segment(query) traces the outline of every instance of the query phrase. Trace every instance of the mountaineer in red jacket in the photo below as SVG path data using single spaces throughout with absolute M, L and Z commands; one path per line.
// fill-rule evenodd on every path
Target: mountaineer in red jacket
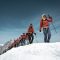
M 30 44 L 33 43 L 34 36 L 33 35 L 33 34 L 37 35 L 36 34 L 34 31 L 33 25 L 31 24 L 30 23 L 27 34 L 28 36 L 29 42 Z
M 51 34 L 49 27 L 49 22 L 52 22 L 52 17 L 50 16 L 49 15 L 47 19 L 47 17 L 44 13 L 42 16 L 42 18 L 40 22 L 40 31 L 39 29 L 40 33 L 43 27 L 44 38 L 44 42 L 50 42 Z

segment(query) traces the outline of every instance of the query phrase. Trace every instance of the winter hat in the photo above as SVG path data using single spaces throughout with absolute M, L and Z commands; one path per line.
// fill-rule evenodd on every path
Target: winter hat
M 42 14 L 42 18 L 47 16 L 46 15 L 46 14 Z

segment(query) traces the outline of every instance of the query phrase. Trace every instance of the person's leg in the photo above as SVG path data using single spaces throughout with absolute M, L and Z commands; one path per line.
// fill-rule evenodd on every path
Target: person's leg
M 31 35 L 29 33 L 28 38 L 30 45 L 31 43 Z
M 17 48 L 19 46 L 19 42 L 17 42 Z
M 25 39 L 23 39 L 23 45 L 25 45 Z
M 31 41 L 30 34 L 30 33 L 25 34 L 28 36 L 28 39 L 30 45 L 30 39 Z
M 23 38 L 21 41 L 21 46 L 23 46 Z
M 25 40 L 25 44 L 28 45 L 29 44 L 29 40 Z
M 33 43 L 33 42 L 34 37 L 32 33 L 31 35 L 31 43 Z
M 29 40 L 27 40 L 27 46 L 29 44 Z
M 43 28 L 44 38 L 44 42 L 47 42 L 47 29 Z
M 48 30 L 48 41 L 46 42 L 50 42 L 51 37 L 51 33 L 49 27 Z

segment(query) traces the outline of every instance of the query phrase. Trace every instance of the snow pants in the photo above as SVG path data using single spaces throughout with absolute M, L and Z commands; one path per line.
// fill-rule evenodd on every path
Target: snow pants
M 29 42 L 30 44 L 33 43 L 34 38 L 33 33 L 28 35 Z
M 51 34 L 50 29 L 48 28 L 43 28 L 44 38 L 44 42 L 50 42 Z
M 20 43 L 21 43 L 21 46 L 25 45 L 25 39 L 22 39 Z

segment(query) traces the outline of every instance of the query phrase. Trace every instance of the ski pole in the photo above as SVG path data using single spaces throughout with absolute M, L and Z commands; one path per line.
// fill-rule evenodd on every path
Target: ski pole
M 34 40 L 38 43 L 37 39 Z M 37 38 L 37 36 L 34 37 Z
M 53 23 L 52 24 L 52 25 L 56 33 L 57 33 L 56 29 Z
M 35 37 L 36 38 L 37 38 L 36 33 L 34 33 Z M 39 42 L 35 39 L 35 40 L 37 43 Z
M 57 33 L 56 29 L 52 21 L 52 25 L 56 33 Z M 48 13 L 48 17 L 51 18 L 53 18 L 49 15 Z

